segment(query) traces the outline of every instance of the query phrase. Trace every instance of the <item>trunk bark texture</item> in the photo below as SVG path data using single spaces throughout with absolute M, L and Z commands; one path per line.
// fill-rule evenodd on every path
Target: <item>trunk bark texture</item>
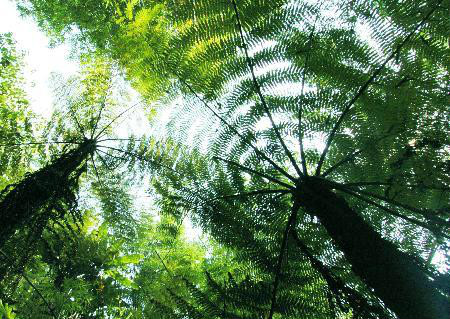
M 86 141 L 73 150 L 61 156 L 48 165 L 34 173 L 30 174 L 18 183 L 7 187 L 0 193 L 0 248 L 4 246 L 5 242 L 19 229 L 32 220 L 40 210 L 44 208 L 53 200 L 57 200 L 63 197 L 69 190 L 70 180 L 72 175 L 92 151 L 95 147 L 94 142 Z
M 302 206 L 308 213 L 317 217 L 337 245 L 341 249 L 352 266 L 353 272 L 361 278 L 369 287 L 373 288 L 376 295 L 401 319 L 450 319 L 450 301 L 440 293 L 419 266 L 413 257 L 400 251 L 394 244 L 384 239 L 350 207 L 344 199 L 338 196 L 321 180 L 310 176 L 299 188 L 298 200 Z

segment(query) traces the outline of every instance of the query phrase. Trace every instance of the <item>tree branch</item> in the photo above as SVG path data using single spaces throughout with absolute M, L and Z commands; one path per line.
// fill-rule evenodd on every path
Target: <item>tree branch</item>
M 84 138 L 85 132 L 82 127 L 78 121 L 78 120 L 75 113 L 69 103 L 69 112 L 77 126 L 80 131 L 80 132 L 83 136 Z
M 55 313 L 53 308 L 45 298 L 39 290 L 31 281 L 22 271 L 21 274 L 21 275 L 30 286 L 35 290 L 38 295 L 43 301 L 46 306 L 54 319 L 58 319 Z M 11 260 L 7 254 L 6 254 L 1 250 L 0 249 L 0 254 L 1 254 L 11 262 Z
M 217 159 L 226 163 L 237 167 L 244 171 L 246 171 L 254 174 L 267 179 L 273 182 L 285 187 L 289 189 L 294 189 L 294 187 L 275 178 L 266 174 L 259 172 L 251 168 L 246 167 L 236 162 L 215 156 L 213 159 Z
M 320 260 L 313 256 L 306 244 L 302 242 L 298 235 L 298 231 L 294 228 L 292 231 L 292 236 L 301 252 L 307 257 L 313 267 L 325 280 L 330 290 L 335 296 L 341 311 L 346 311 L 339 296 L 346 294 L 351 306 L 355 309 L 364 310 L 371 312 L 379 316 L 375 318 L 381 318 L 386 315 L 381 307 L 372 305 L 368 303 L 365 297 L 360 295 L 357 291 L 345 285 L 345 284 L 340 278 L 335 276 Z M 355 316 L 355 318 L 360 318 L 359 316 Z
M 358 150 L 348 155 L 343 159 L 332 166 L 324 172 L 321 176 L 324 177 L 328 176 L 331 173 L 344 164 L 354 159 L 357 155 L 361 154 L 363 150 Z
M 141 141 L 142 139 L 125 138 L 108 138 L 106 139 L 98 140 L 97 143 L 100 143 L 106 141 L 131 141 L 129 140 L 137 141 Z
M 423 216 L 443 226 L 450 226 L 450 223 L 440 219 L 435 216 L 432 212 L 428 211 L 421 210 L 412 206 L 398 202 L 394 200 L 385 197 L 374 193 L 361 190 L 358 189 L 353 191 L 363 195 L 378 199 L 392 205 L 403 208 L 412 212 L 414 212 Z
M 303 103 L 304 102 L 300 101 L 298 116 L 298 125 L 299 145 L 301 160 L 303 171 L 305 176 L 308 176 L 306 161 L 303 142 L 303 131 L 301 127 L 303 108 Z M 302 74 L 301 93 L 301 98 L 303 100 L 306 75 L 306 72 L 311 53 L 313 38 L 315 32 L 316 24 L 319 16 L 318 14 L 315 20 L 313 27 L 309 36 L 308 43 L 308 50 L 306 56 Z M 320 10 L 322 6 L 323 2 L 319 6 L 318 10 Z
M 219 197 L 212 199 L 212 201 L 218 200 L 221 199 L 231 199 L 235 198 L 251 196 L 255 195 L 274 194 L 287 194 L 291 192 L 289 190 L 281 189 L 262 189 L 264 190 L 260 190 L 249 192 L 236 194 Z
M 135 153 L 127 151 L 112 147 L 106 146 L 98 145 L 99 148 L 104 148 L 113 150 L 119 152 L 123 153 L 123 154 L 131 156 L 139 160 L 144 161 L 149 163 L 160 167 L 165 168 L 175 173 L 180 174 L 177 171 L 170 167 L 149 159 L 143 157 Z M 99 150 L 99 151 L 108 155 L 112 157 L 124 160 L 128 160 L 122 157 L 118 157 L 103 151 Z
M 105 108 L 107 96 L 107 92 L 109 91 L 111 87 L 111 82 L 106 91 L 102 102 L 101 105 L 99 112 L 97 117 L 93 128 L 91 134 L 91 139 L 93 139 L 94 135 L 101 117 L 103 109 Z
M 335 135 L 339 129 L 345 117 L 348 113 L 357 100 L 363 95 L 368 88 L 374 81 L 379 74 L 383 71 L 386 66 L 393 58 L 397 56 L 403 47 L 411 38 L 426 22 L 431 16 L 437 8 L 437 7 L 443 0 L 440 0 L 437 5 L 437 6 L 431 9 L 428 13 L 416 27 L 404 39 L 397 47 L 385 60 L 374 72 L 370 77 L 360 88 L 353 98 L 348 102 L 335 125 L 332 130 L 328 138 L 324 149 L 320 157 L 316 170 L 316 176 L 320 175 L 321 168 L 330 147 L 333 141 Z
M 208 109 L 222 122 L 228 127 L 246 144 L 254 150 L 256 154 L 260 155 L 263 159 L 270 163 L 274 168 L 289 179 L 295 183 L 296 179 L 284 170 L 271 159 L 245 138 L 234 126 L 230 124 L 221 116 L 211 108 L 205 100 L 198 95 L 195 91 L 188 83 L 183 80 L 179 79 L 181 83 L 185 85 L 189 90 L 197 99 L 201 101 L 204 106 Z
M 231 1 L 236 18 L 236 23 L 239 33 L 242 47 L 243 47 L 246 59 L 247 65 L 251 73 L 254 88 L 269 119 L 277 137 L 285 152 L 293 166 L 299 175 L 299 176 L 303 176 L 304 174 L 300 169 L 297 164 L 293 156 L 287 147 L 278 129 L 270 112 L 269 108 L 261 90 L 261 87 L 256 77 L 253 62 L 248 52 L 248 47 L 245 40 L 243 32 L 243 28 L 240 19 L 240 15 L 238 10 L 237 5 L 235 0 L 231 0 Z
M 279 284 L 281 272 L 284 253 L 286 249 L 289 233 L 296 220 L 298 210 L 299 210 L 300 206 L 299 202 L 294 199 L 292 208 L 283 236 L 282 243 L 280 248 L 280 252 L 278 257 L 275 275 L 275 278 L 273 286 L 271 302 L 271 307 L 269 312 L 268 319 L 272 319 L 274 313 L 276 302 L 276 297 L 277 291 Z
M 168 273 L 172 279 L 175 277 L 171 271 L 169 270 L 164 261 L 161 257 L 157 250 L 155 249 L 153 249 L 156 254 L 158 258 L 162 264 L 164 268 Z
M 378 208 L 383 210 L 391 215 L 392 215 L 424 228 L 432 232 L 436 237 L 442 236 L 446 238 L 450 239 L 450 236 L 444 234 L 439 230 L 436 229 L 432 226 L 428 225 L 425 223 L 415 219 L 409 217 L 399 213 L 389 208 L 379 204 L 374 201 L 364 197 L 353 191 L 347 189 L 338 185 L 335 185 L 334 188 L 340 191 L 344 192 L 357 198 L 361 200 Z
M 302 100 L 304 95 L 304 90 L 306 74 L 306 70 L 310 55 L 311 48 L 312 44 L 312 40 L 315 29 L 315 24 L 314 27 L 309 37 L 309 51 L 306 57 L 302 75 L 301 94 L 301 99 L 298 114 L 298 124 L 299 146 L 300 150 L 301 160 L 303 171 L 305 176 L 308 176 L 306 161 L 303 142 L 303 137 L 304 137 L 302 128 L 303 102 Z
M 367 146 L 348 155 L 343 159 L 332 166 L 325 171 L 321 176 L 324 177 L 328 176 L 331 173 L 337 169 L 337 168 L 350 161 L 367 149 L 374 146 L 372 145 L 376 143 L 377 143 L 388 137 L 392 135 L 390 133 L 394 127 L 395 126 L 391 126 L 385 134 L 377 139 L 373 142 L 367 145 Z
M 107 128 L 111 126 L 115 121 L 127 112 L 135 107 L 141 103 L 143 101 L 138 101 L 122 112 L 114 118 L 105 126 L 101 129 L 99 133 L 95 136 L 94 140 L 97 140 Z
M 101 180 L 99 174 L 94 160 L 92 154 L 91 155 L 91 160 L 93 165 L 94 171 L 98 181 L 102 188 L 107 189 Z
M 39 145 L 56 144 L 76 144 L 78 145 L 83 143 L 81 142 L 76 142 L 72 141 L 72 142 L 59 141 L 55 141 L 53 142 L 33 142 L 25 143 L 7 144 L 0 144 L 1 147 L 6 146 L 20 146 L 35 145 Z
M 442 186 L 443 187 L 433 186 L 428 186 L 420 184 L 414 184 L 410 185 L 402 184 L 397 184 L 390 182 L 382 182 L 373 181 L 369 182 L 365 182 L 345 183 L 341 185 L 348 187 L 373 186 L 392 186 L 397 185 L 402 187 L 413 188 L 420 188 L 432 190 L 449 191 L 450 191 L 450 187 L 446 187 Z

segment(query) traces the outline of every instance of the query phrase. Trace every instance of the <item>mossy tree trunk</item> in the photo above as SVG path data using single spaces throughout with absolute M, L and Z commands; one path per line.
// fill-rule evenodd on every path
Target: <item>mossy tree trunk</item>
M 51 216 L 51 207 L 62 200 L 73 197 L 73 193 L 78 181 L 81 166 L 88 156 L 95 149 L 95 143 L 91 141 L 85 141 L 76 148 L 64 154 L 48 165 L 37 171 L 28 175 L 21 181 L 16 184 L 7 186 L 0 194 L 0 249 L 5 243 L 15 232 L 33 221 L 39 221 L 40 224 L 45 224 Z
M 353 272 L 361 278 L 369 287 L 373 288 L 376 295 L 392 310 L 402 319 L 420 318 L 425 319 L 441 319 L 450 318 L 450 303 L 436 288 L 414 258 L 402 252 L 392 243 L 382 238 L 358 213 L 354 211 L 344 199 L 338 196 L 320 179 L 309 177 L 298 189 L 298 200 L 303 208 L 311 215 L 316 216 L 345 256 L 352 266 Z

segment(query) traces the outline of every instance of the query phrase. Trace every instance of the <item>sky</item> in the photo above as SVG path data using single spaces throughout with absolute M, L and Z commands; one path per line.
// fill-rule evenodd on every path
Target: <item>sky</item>
M 66 45 L 61 45 L 55 48 L 50 48 L 48 39 L 44 33 L 39 30 L 35 22 L 30 17 L 22 18 L 16 9 L 15 3 L 9 0 L 0 0 L 0 33 L 12 32 L 14 38 L 17 42 L 17 49 L 25 52 L 24 61 L 26 65 L 24 71 L 27 82 L 26 90 L 29 94 L 30 104 L 33 112 L 48 118 L 51 113 L 52 97 L 51 88 L 49 80 L 52 72 L 57 72 L 65 76 L 69 76 L 75 73 L 78 69 L 77 62 L 69 60 L 69 47 Z

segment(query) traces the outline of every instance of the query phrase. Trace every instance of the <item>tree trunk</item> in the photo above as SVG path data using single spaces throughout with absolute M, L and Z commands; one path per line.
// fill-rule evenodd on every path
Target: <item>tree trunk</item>
M 353 272 L 361 278 L 369 287 L 373 288 L 376 295 L 393 311 L 402 319 L 450 319 L 450 301 L 441 294 L 411 256 L 402 252 L 392 243 L 384 239 L 352 209 L 344 199 L 339 197 L 333 192 L 318 178 L 309 177 L 299 188 L 298 200 L 302 206 L 310 214 L 316 216 L 345 256 L 352 266 Z
M 0 194 L 0 248 L 4 246 L 5 242 L 19 229 L 31 221 L 41 209 L 47 207 L 50 202 L 60 200 L 71 191 L 71 179 L 73 175 L 95 147 L 94 142 L 86 141 L 73 150 L 61 156 L 48 165 L 34 173 L 27 175 L 23 180 L 16 184 L 7 186 Z

